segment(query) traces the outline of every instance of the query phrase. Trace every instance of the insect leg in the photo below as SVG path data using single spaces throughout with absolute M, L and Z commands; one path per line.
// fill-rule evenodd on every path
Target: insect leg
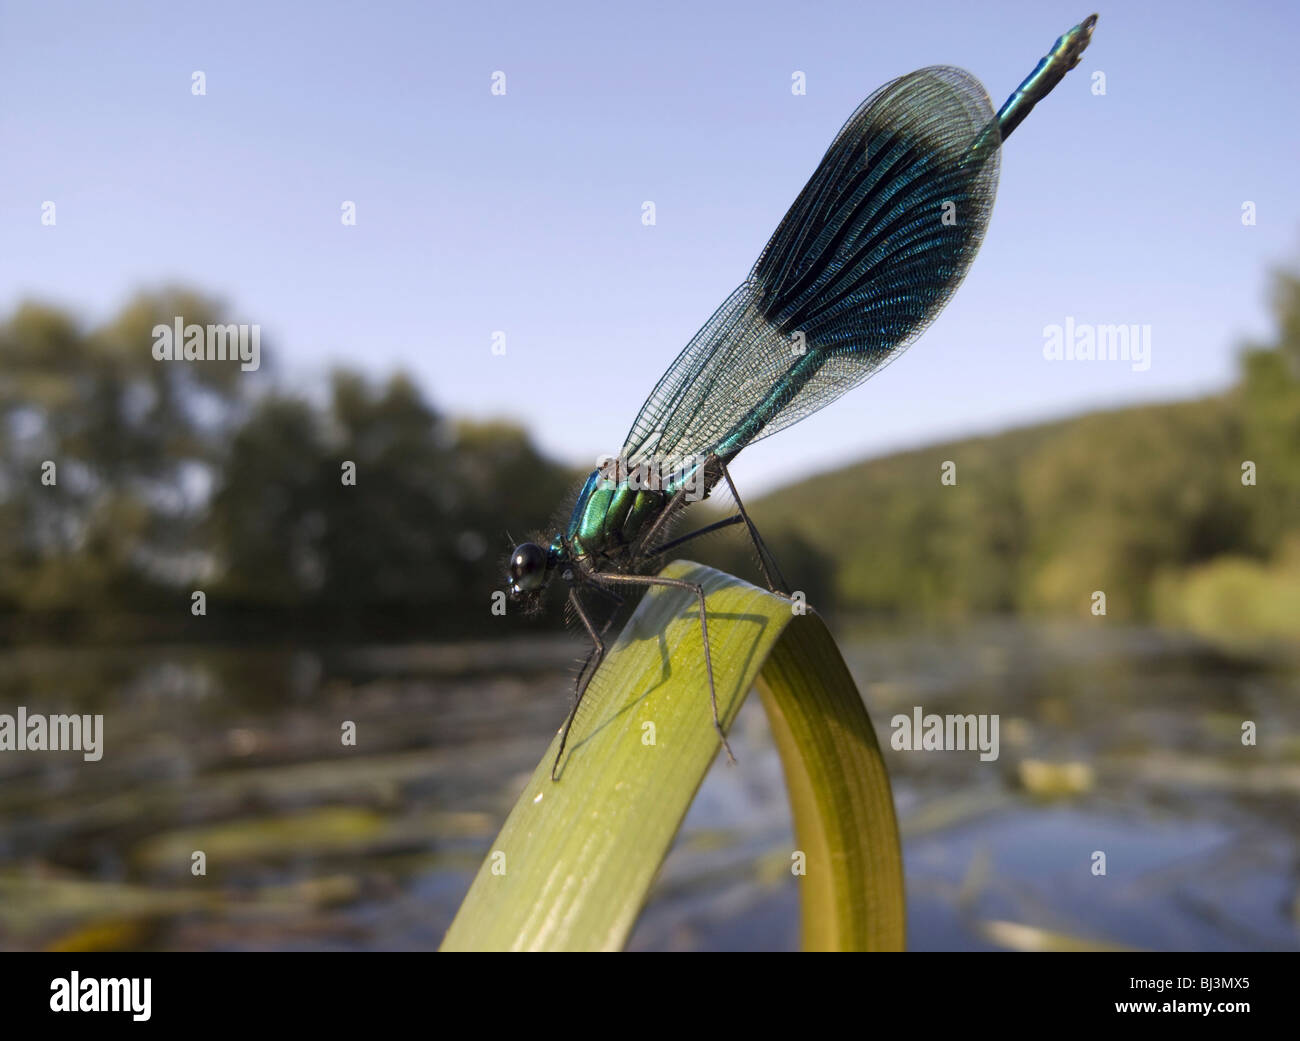
M 719 529 L 743 522 L 743 517 L 739 515 L 734 515 L 672 540 L 658 547 L 637 553 L 638 559 L 643 559 L 658 556 L 686 542 Z
M 677 510 L 685 499 L 686 489 L 682 488 L 675 493 L 666 506 L 647 531 L 641 541 L 642 545 L 650 544 Z
M 789 587 L 775 559 L 767 549 L 755 526 L 749 517 L 738 494 L 725 463 L 721 459 L 716 458 L 735 502 L 740 516 L 743 520 L 758 553 L 759 564 L 770 591 L 790 596 Z M 764 558 L 770 561 L 780 583 L 779 589 L 774 583 Z
M 587 688 L 602 660 L 605 652 L 604 642 L 583 609 L 575 588 L 571 589 L 569 595 L 570 602 L 593 642 L 593 647 L 578 677 L 576 695 L 573 706 L 563 726 L 560 742 L 553 765 L 551 775 L 553 781 L 558 781 L 558 769 L 571 727 Z
M 730 762 L 735 764 L 735 758 L 730 747 L 720 720 L 713 672 L 712 668 L 707 625 L 707 607 L 703 586 L 683 580 L 650 576 L 604 573 L 592 578 L 600 582 L 663 586 L 690 590 L 697 596 L 699 603 L 700 621 L 703 640 L 705 663 L 708 677 L 714 725 Z

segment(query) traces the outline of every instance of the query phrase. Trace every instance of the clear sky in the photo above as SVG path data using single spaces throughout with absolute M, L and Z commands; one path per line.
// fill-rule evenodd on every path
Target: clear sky
M 924 65 L 955 64 L 975 73 L 999 105 L 1060 34 L 1092 12 L 1091 0 L 693 3 L 658 4 L 0 3 L 0 309 L 31 295 L 74 307 L 91 321 L 110 315 L 134 289 L 178 280 L 227 299 L 237 319 L 263 325 L 263 356 L 287 380 L 304 381 L 333 361 L 382 375 L 400 366 L 414 374 L 437 407 L 457 415 L 517 417 L 554 456 L 579 464 L 617 448 L 655 379 L 748 269 L 843 121 L 879 83 Z M 1105 7 L 1085 59 L 1007 142 L 996 208 L 982 252 L 950 306 L 903 360 L 811 419 L 747 450 L 734 469 L 743 491 L 882 451 L 1104 406 L 1185 397 L 1226 385 L 1240 341 L 1269 332 L 1265 279 L 1271 267 L 1300 257 L 1299 4 L 1278 2 L 1126 3 Z M 1152 365 L 1045 361 L 1043 327 L 1066 322 L 1151 326 Z M 340 222 L 343 201 L 357 203 L 356 227 Z M 1256 203 L 1257 225 L 1242 226 L 1242 202 Z M 41 206 L 55 201 L 57 225 L 41 226 Z M 193 71 L 206 74 L 206 96 L 191 94 Z M 806 74 L 807 95 L 791 93 L 793 72 Z M 495 330 L 506 332 L 505 356 L 490 351 Z M 506 95 L 490 93 L 495 71 L 506 73 Z M 656 204 L 656 225 L 641 222 L 645 200 Z M 1105 95 L 1092 93 L 1094 72 L 1105 73 Z

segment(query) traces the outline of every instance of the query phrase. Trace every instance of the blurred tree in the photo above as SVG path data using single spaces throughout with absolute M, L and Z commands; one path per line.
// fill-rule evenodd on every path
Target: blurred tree
M 355 372 L 336 371 L 326 407 L 316 411 L 305 401 L 279 396 L 264 397 L 236 435 L 212 506 L 210 532 L 218 556 L 223 594 L 255 607 L 286 606 L 309 609 L 318 623 L 325 615 L 346 626 L 403 627 L 427 633 L 464 631 L 488 623 L 491 590 L 501 588 L 507 529 L 546 517 L 571 483 L 569 474 L 540 457 L 521 430 L 504 424 L 449 424 L 424 401 L 411 380 L 399 374 L 377 389 Z
M 268 394 L 255 405 L 250 416 L 233 436 L 204 530 L 217 559 L 218 587 L 222 596 L 260 606 L 301 606 L 322 584 L 319 543 L 324 507 L 327 452 L 317 415 L 307 402 Z
M 189 590 L 201 584 L 232 606 L 255 611 L 289 611 L 304 625 L 364 628 L 383 613 L 385 625 L 405 617 L 431 634 L 436 625 L 486 625 L 489 589 L 499 588 L 508 530 L 530 528 L 550 515 L 572 485 L 572 474 L 540 457 L 523 431 L 503 423 L 450 425 L 424 401 L 412 381 L 399 374 L 377 388 L 355 373 L 337 371 L 322 404 L 276 390 L 234 362 L 158 362 L 152 352 L 156 325 L 226 323 L 219 303 L 181 288 L 139 295 L 103 327 L 88 328 L 63 309 L 32 303 L 21 305 L 0 329 L 0 611 L 100 617 L 129 612 L 162 612 L 182 618 Z M 356 485 L 343 483 L 344 463 L 355 464 Z
M 1300 276 L 1291 272 L 1278 272 L 1273 278 L 1273 305 L 1279 327 L 1273 344 L 1249 345 L 1242 354 L 1242 378 L 1240 388 L 1240 413 L 1243 432 L 1242 458 L 1237 461 L 1236 494 L 1248 499 L 1253 520 L 1252 533 L 1256 553 L 1272 555 L 1284 542 L 1286 534 L 1300 531 Z M 1239 467 L 1245 459 L 1256 464 L 1256 486 L 1241 488 Z
M 1096 589 L 1106 592 L 1109 615 L 1122 618 L 1148 617 L 1150 585 L 1161 570 L 1186 567 L 1243 546 L 1248 536 L 1248 506 L 1232 489 L 1241 451 L 1232 406 L 1221 397 L 1201 401 L 1091 415 L 1072 422 L 1028 461 L 1022 473 L 1022 494 L 1030 537 L 1021 600 L 1025 608 L 1083 615 L 1090 609 L 1090 596 Z
M 172 289 L 136 297 L 115 319 L 100 328 L 86 329 L 64 310 L 33 303 L 23 304 L 0 329 L 0 518 L 6 538 L 0 550 L 0 599 L 12 609 L 91 612 L 157 602 L 167 586 L 202 569 L 192 538 L 204 484 L 219 463 L 223 431 L 238 418 L 238 365 L 158 363 L 152 356 L 153 326 L 179 317 L 202 325 L 215 320 L 218 305 L 193 293 Z

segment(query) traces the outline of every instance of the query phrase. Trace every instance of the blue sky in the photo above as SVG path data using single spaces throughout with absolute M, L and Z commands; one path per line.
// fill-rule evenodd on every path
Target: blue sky
M 408 369 L 445 412 L 519 418 L 554 456 L 579 464 L 618 447 L 650 387 L 713 309 L 740 281 L 847 115 L 881 82 L 927 64 L 954 64 L 973 71 L 999 105 L 1059 35 L 1093 10 L 1085 3 L 696 3 L 644 5 L 0 3 L 0 309 L 31 295 L 74 307 L 90 321 L 110 315 L 134 289 L 178 281 L 224 297 L 236 319 L 263 325 L 263 356 L 286 380 L 306 386 L 330 362 L 374 372 Z M 982 252 L 949 308 L 901 361 L 813 418 L 746 451 L 734 468 L 743 491 L 883 451 L 1099 407 L 1191 396 L 1227 385 L 1240 341 L 1270 332 L 1265 283 L 1270 268 L 1300 257 L 1297 5 L 1129 2 L 1105 8 L 1085 59 L 1007 142 L 996 208 Z M 1065 322 L 1151 326 L 1152 366 L 1043 360 L 1043 326 Z M 357 203 L 357 226 L 340 223 L 342 201 Z M 57 203 L 57 226 L 41 226 L 43 201 Z M 191 95 L 192 71 L 206 73 L 207 96 Z M 1241 225 L 1243 201 L 1257 204 L 1257 226 Z M 642 201 L 655 202 L 657 225 L 642 226 Z M 494 71 L 506 72 L 507 95 L 490 94 Z M 806 73 L 807 95 L 791 94 L 793 71 Z M 506 332 L 506 355 L 491 354 L 493 331 Z M 1106 73 L 1106 95 L 1090 92 L 1096 70 Z

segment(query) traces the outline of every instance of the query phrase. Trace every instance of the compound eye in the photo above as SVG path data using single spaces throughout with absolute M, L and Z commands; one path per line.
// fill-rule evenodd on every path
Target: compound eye
M 526 543 L 517 547 L 512 554 L 509 567 L 509 576 L 512 589 L 519 592 L 530 592 L 541 588 L 544 579 L 547 554 L 538 544 Z

